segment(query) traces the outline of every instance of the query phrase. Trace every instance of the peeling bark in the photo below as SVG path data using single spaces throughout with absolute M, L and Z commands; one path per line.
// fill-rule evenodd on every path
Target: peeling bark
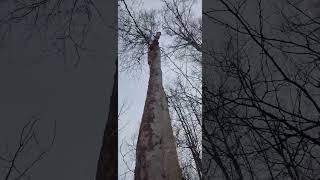
M 172 130 L 168 107 L 168 103 L 162 83 L 162 78 L 159 42 L 158 41 L 160 35 L 158 32 L 154 40 L 149 44 L 148 63 L 150 67 L 150 75 L 146 100 L 138 137 L 136 156 L 135 180 L 182 180 L 181 170 L 179 166 L 175 141 Z

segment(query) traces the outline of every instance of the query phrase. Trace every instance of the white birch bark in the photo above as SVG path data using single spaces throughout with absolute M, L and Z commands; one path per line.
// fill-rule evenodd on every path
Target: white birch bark
M 160 58 L 161 54 L 157 39 L 150 46 L 148 54 L 148 60 L 150 68 L 150 75 L 146 100 L 138 137 L 136 157 L 135 180 L 181 180 L 181 170 L 179 166 L 176 148 L 176 145 L 172 130 L 168 107 L 168 103 L 162 83 L 161 60 Z

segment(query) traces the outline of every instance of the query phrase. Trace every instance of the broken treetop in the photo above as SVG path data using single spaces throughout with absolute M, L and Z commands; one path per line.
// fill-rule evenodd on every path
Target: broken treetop
M 158 41 L 160 37 L 161 33 L 162 32 L 157 32 L 156 35 L 155 35 L 153 40 L 151 39 L 150 38 L 149 47 L 150 52 L 151 51 L 156 47 L 158 47 L 159 43 Z

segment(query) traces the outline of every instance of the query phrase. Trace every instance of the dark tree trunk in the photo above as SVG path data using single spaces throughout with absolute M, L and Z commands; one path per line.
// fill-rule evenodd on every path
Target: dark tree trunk
M 117 160 L 118 154 L 118 146 L 117 142 L 118 140 L 118 136 L 117 132 L 118 130 L 118 111 L 117 107 L 118 95 L 118 77 L 117 68 L 116 71 L 114 75 L 114 81 L 112 94 L 110 99 L 108 119 L 106 125 L 104 133 L 103 141 L 98 162 L 96 177 L 96 180 L 117 180 L 118 166 Z

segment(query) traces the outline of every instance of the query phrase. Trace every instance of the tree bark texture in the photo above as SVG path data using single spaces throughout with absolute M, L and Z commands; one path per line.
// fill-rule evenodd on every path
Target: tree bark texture
M 148 61 L 150 68 L 150 75 L 146 99 L 141 123 L 139 131 L 136 154 L 135 180 L 182 180 L 181 170 L 179 166 L 175 140 L 171 124 L 168 107 L 168 102 L 162 83 L 161 60 L 161 55 L 158 41 L 159 37 L 158 37 L 149 44 Z

